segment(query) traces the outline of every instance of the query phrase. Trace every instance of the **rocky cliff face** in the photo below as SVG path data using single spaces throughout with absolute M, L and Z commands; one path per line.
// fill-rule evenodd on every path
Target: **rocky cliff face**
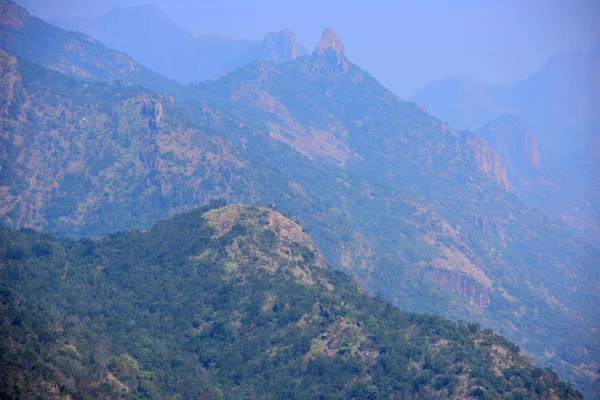
M 556 221 L 564 223 L 576 234 L 591 238 L 597 237 L 600 233 L 599 210 L 589 199 L 589 194 L 584 191 L 569 177 L 549 162 L 545 162 L 541 154 L 537 137 L 535 133 L 523 119 L 513 114 L 504 114 L 490 122 L 476 132 L 478 136 L 486 140 L 491 148 L 500 155 L 506 166 L 507 175 L 517 195 L 535 205 Z M 589 146 L 591 152 L 593 146 Z
M 243 66 L 258 60 L 262 60 L 274 63 L 278 63 L 290 61 L 307 54 L 306 48 L 298 42 L 295 33 L 287 28 L 279 32 L 272 32 L 267 34 L 261 42 L 252 46 L 246 51 L 244 55 L 235 60 L 232 64 L 222 71 L 229 72 L 235 68 Z
M 262 58 L 275 62 L 289 61 L 298 58 L 298 57 L 306 54 L 306 50 L 297 41 L 295 33 L 287 28 L 278 33 L 268 33 L 263 40 L 261 44 L 263 52 Z
M 463 79 L 450 79 L 432 84 L 413 95 L 411 99 L 424 105 L 435 115 L 446 121 L 455 128 L 476 130 L 505 113 L 514 113 L 519 115 L 537 132 L 544 160 L 560 168 L 595 197 L 594 202 L 600 196 L 595 172 L 599 165 L 588 152 L 588 145 L 598 134 L 597 127 L 600 121 L 600 57 L 596 49 L 589 52 L 573 51 L 557 55 L 551 58 L 543 68 L 521 81 L 512 85 L 487 87 L 477 84 L 475 89 L 465 84 Z M 530 143 L 529 151 L 532 156 L 535 143 Z
M 487 140 L 489 144 L 502 158 L 507 165 L 517 164 L 533 168 L 540 168 L 542 164 L 538 139 L 532 129 L 528 127 L 525 121 L 513 114 L 504 114 L 499 117 L 488 124 L 482 129 L 478 131 L 481 137 Z
M 317 44 L 312 55 L 324 57 L 331 59 L 342 71 L 347 72 L 348 70 L 348 63 L 346 57 L 344 44 L 336 30 L 328 28 L 323 31 L 321 39 Z
M 476 279 L 469 275 L 464 273 L 453 271 L 440 269 L 436 269 L 431 272 L 434 281 L 446 289 L 463 296 L 469 299 L 469 303 L 477 310 L 481 312 L 490 304 L 490 288 L 481 283 Z
M 487 146 L 486 142 L 477 139 L 471 138 L 468 141 L 468 145 L 470 149 L 470 155 L 475 163 L 483 173 L 491 178 L 501 187 L 508 192 L 511 187 L 503 160 L 494 150 Z

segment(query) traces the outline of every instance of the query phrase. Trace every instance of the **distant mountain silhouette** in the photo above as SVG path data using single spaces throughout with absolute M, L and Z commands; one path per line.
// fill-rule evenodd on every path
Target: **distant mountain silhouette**
M 79 79 L 97 81 L 111 81 L 131 85 L 140 85 L 157 90 L 169 92 L 173 91 L 177 85 L 173 82 L 140 64 L 121 52 L 109 49 L 105 45 L 82 33 L 65 31 L 29 14 L 25 9 L 8 0 L 0 0 L 0 47 L 13 53 L 23 59 L 38 63 L 52 70 L 73 76 Z
M 463 79 L 450 79 L 434 83 L 414 94 L 411 100 L 424 105 L 435 115 L 457 128 L 475 130 L 505 112 L 518 114 L 538 133 L 541 148 L 547 159 L 572 176 L 595 198 L 600 198 L 600 113 L 600 45 L 596 45 L 591 52 L 573 51 L 555 56 L 540 70 L 524 80 L 512 85 L 497 87 L 488 87 Z
M 582 190 L 574 181 L 555 166 L 545 160 L 539 146 L 537 136 L 524 120 L 513 114 L 503 114 L 476 131 L 477 135 L 487 140 L 490 147 L 494 149 L 502 158 L 506 167 L 508 177 L 514 190 L 519 196 L 547 213 L 551 217 L 562 220 L 576 233 L 594 240 L 600 237 L 600 217 L 598 205 L 591 202 L 587 199 Z
M 306 54 L 306 49 L 296 41 L 294 33 L 289 30 L 267 34 L 263 41 L 240 40 L 222 36 L 206 35 L 195 37 L 169 19 L 166 14 L 153 5 L 134 7 L 117 7 L 98 18 L 59 18 L 48 21 L 65 29 L 86 33 L 110 47 L 126 53 L 139 62 L 168 77 L 182 83 L 197 82 L 218 77 L 236 68 L 260 58 L 276 62 L 287 61 Z

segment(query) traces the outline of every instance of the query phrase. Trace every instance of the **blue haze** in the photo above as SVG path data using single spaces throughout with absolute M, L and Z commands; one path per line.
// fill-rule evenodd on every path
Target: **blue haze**
M 580 0 L 499 0 L 495 1 L 455 0 L 370 1 L 346 0 L 342 1 L 306 0 L 292 2 L 277 0 L 252 1 L 236 0 L 204 1 L 180 0 L 16 0 L 33 14 L 44 19 L 56 17 L 97 17 L 107 12 L 114 6 L 135 6 L 152 2 L 166 13 L 171 19 L 194 35 L 215 34 L 244 39 L 261 39 L 267 32 L 290 28 L 296 33 L 300 42 L 311 48 L 317 42 L 324 26 L 337 29 L 345 43 L 349 58 L 369 72 L 400 96 L 409 97 L 413 92 L 434 81 L 456 76 L 467 76 L 486 84 L 508 84 L 523 79 L 543 66 L 552 55 L 570 50 L 590 50 L 600 39 L 600 1 Z

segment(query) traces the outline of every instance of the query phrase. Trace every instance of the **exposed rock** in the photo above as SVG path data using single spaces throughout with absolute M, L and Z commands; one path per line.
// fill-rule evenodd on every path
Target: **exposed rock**
M 23 8 L 10 1 L 4 0 L 0 0 L 0 26 L 6 26 L 11 28 L 18 29 L 22 27 L 25 21 L 31 18 L 28 12 Z
M 471 221 L 473 225 L 477 227 L 481 232 L 487 235 L 496 235 L 501 242 L 506 242 L 506 234 L 504 228 L 496 223 L 495 221 L 490 220 L 487 216 L 483 215 L 477 215 L 473 214 L 471 217 Z
M 482 172 L 497 182 L 504 190 L 509 191 L 511 187 L 510 181 L 507 176 L 506 169 L 502 158 L 481 139 L 471 138 L 467 139 L 473 160 Z
M 142 102 L 142 115 L 149 118 L 149 126 L 150 130 L 154 131 L 161 125 L 161 121 L 163 116 L 163 108 L 161 103 L 157 101 L 148 99 L 144 99 Z
M 204 216 L 215 230 L 214 237 L 218 238 L 228 234 L 236 227 L 246 233 L 239 236 L 227 247 L 227 251 L 233 261 L 230 273 L 242 275 L 248 272 L 237 266 L 251 265 L 271 273 L 284 270 L 288 271 L 294 277 L 297 282 L 310 286 L 317 284 L 324 286 L 328 291 L 334 290 L 334 286 L 324 278 L 314 274 L 312 268 L 328 268 L 326 261 L 315 245 L 311 238 L 301 226 L 272 209 L 264 207 L 250 207 L 239 205 L 233 205 L 209 211 Z M 278 261 L 273 260 L 276 254 Z
M 484 310 L 490 303 L 490 289 L 471 276 L 461 272 L 435 268 L 431 273 L 435 282 L 452 292 L 459 294 L 468 298 L 470 304 L 476 309 L 480 311 Z
M 278 33 L 272 32 L 267 34 L 261 43 L 263 50 L 263 57 L 260 57 L 275 62 L 293 60 L 300 56 L 301 52 L 294 32 L 288 29 L 285 29 Z
M 539 147 L 539 143 L 535 134 L 523 120 L 514 114 L 503 114 L 503 115 L 486 125 L 482 130 L 478 131 L 481 137 L 487 140 L 490 147 L 499 153 L 507 165 L 513 162 L 532 167 L 540 168 L 542 164 Z
M 338 66 L 346 73 L 348 69 L 348 63 L 346 59 L 345 48 L 343 43 L 338 33 L 334 29 L 326 28 L 323 32 L 322 36 L 315 49 L 313 54 L 319 56 L 324 56 L 333 59 Z

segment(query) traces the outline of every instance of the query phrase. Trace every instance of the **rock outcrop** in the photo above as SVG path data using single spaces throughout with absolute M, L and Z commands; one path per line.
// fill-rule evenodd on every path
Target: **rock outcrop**
M 12 2 L 5 0 L 0 0 L 0 24 L 14 29 L 19 29 L 23 26 L 24 22 L 31 18 L 29 14 L 26 10 Z
M 339 66 L 346 73 L 348 69 L 348 63 L 345 52 L 345 47 L 339 35 L 335 29 L 327 28 L 323 31 L 322 36 L 313 53 L 316 56 L 322 56 L 334 60 L 335 64 Z
M 538 140 L 535 134 L 522 119 L 513 114 L 504 114 L 499 117 L 488 124 L 478 132 L 480 136 L 488 141 L 489 146 L 495 150 L 502 157 L 506 164 L 516 163 L 527 167 L 540 168 L 542 164 Z
M 490 303 L 490 288 L 484 285 L 470 275 L 460 272 L 441 269 L 435 269 L 432 273 L 434 281 L 448 290 L 455 293 L 459 294 L 468 298 L 469 304 L 479 311 L 483 311 Z
M 506 168 L 502 159 L 498 153 L 497 153 L 483 141 L 479 139 L 468 139 L 468 143 L 472 159 L 483 173 L 498 183 L 504 190 L 509 191 L 511 187 L 511 185 L 507 175 Z
M 293 60 L 305 54 L 306 50 L 298 42 L 295 33 L 289 29 L 285 29 L 280 32 L 272 32 L 267 34 L 261 43 L 262 51 L 262 56 L 260 58 L 275 62 L 280 62 Z

